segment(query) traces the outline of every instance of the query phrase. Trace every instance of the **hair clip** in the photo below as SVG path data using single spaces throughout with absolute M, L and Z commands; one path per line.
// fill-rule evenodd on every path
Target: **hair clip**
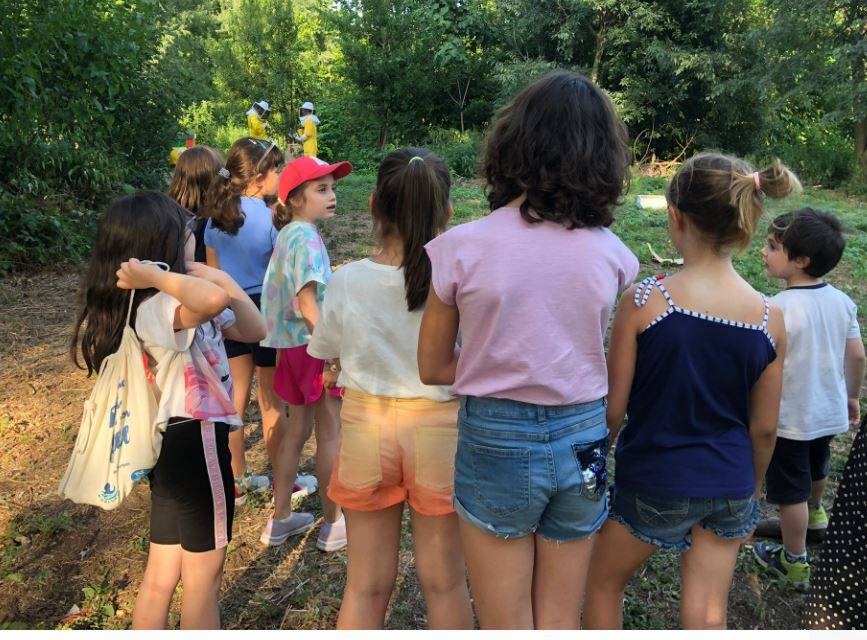
M 229 172 L 225 167 L 221 167 L 218 172 L 219 175 L 225 179 L 229 180 L 231 176 Z

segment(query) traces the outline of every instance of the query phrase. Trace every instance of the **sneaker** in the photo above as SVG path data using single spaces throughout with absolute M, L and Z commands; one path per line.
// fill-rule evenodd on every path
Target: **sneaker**
M 312 514 L 299 512 L 293 512 L 287 518 L 279 520 L 270 517 L 260 537 L 260 542 L 269 546 L 274 546 L 282 544 L 291 536 L 302 534 L 311 529 L 314 523 L 314 518 Z
M 334 552 L 342 549 L 347 546 L 347 538 L 345 517 L 341 514 L 340 518 L 333 523 L 323 522 L 316 544 L 317 548 L 326 552 Z
M 316 477 L 307 475 L 299 475 L 296 478 L 291 499 L 293 505 L 305 497 L 311 495 L 317 491 L 318 485 Z
M 823 530 L 827 529 L 829 520 L 826 512 L 821 502 L 814 508 L 809 506 L 808 510 L 809 515 L 808 526 L 808 530 Z
M 261 475 L 254 475 L 248 470 L 243 476 L 234 480 L 235 484 L 235 505 L 238 506 L 245 504 L 248 493 L 252 492 L 257 493 L 261 493 L 270 488 L 270 481 L 267 476 Z
M 782 545 L 760 542 L 753 546 L 753 552 L 759 564 L 778 576 L 800 589 L 806 589 L 809 585 L 811 569 L 809 564 L 804 561 L 791 562 L 787 559 L 785 551 Z

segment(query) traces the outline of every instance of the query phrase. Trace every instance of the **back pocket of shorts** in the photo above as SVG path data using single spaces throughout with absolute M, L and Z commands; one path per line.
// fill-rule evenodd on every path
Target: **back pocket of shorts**
M 601 440 L 582 443 L 575 443 L 571 444 L 582 481 L 580 492 L 582 496 L 590 500 L 599 501 L 604 497 L 607 485 L 607 462 L 606 458 L 608 447 L 609 437 L 607 436 Z
M 689 512 L 689 499 L 667 498 L 642 495 L 635 497 L 635 505 L 637 513 L 642 522 L 648 525 L 658 527 L 669 527 L 679 525 L 685 519 Z
M 752 514 L 754 507 L 754 498 L 752 497 L 742 499 L 727 499 L 729 514 L 737 520 L 742 520 L 747 518 Z
M 457 427 L 433 427 L 423 426 L 416 428 L 415 480 L 417 484 L 438 491 L 452 490 L 454 482 L 454 464 L 457 445 Z
M 529 507 L 529 478 L 530 448 L 503 448 L 469 444 L 471 456 L 476 499 L 489 511 L 500 516 L 508 515 Z
M 343 425 L 338 455 L 338 471 L 337 476 L 340 483 L 351 489 L 366 489 L 377 485 L 382 479 L 379 439 L 379 426 L 366 424 Z

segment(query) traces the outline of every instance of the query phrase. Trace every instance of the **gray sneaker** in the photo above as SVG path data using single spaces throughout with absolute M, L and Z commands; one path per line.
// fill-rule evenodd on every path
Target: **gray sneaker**
M 276 546 L 282 544 L 291 536 L 302 534 L 312 528 L 315 520 L 312 514 L 300 512 L 293 512 L 286 519 L 278 520 L 270 517 L 260 537 L 260 542 L 269 546 Z

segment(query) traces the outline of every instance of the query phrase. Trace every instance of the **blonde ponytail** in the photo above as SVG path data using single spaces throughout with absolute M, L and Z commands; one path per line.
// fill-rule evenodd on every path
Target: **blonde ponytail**
M 670 203 L 691 221 L 694 225 L 714 246 L 716 250 L 733 249 L 743 251 L 750 243 L 765 209 L 762 196 L 781 198 L 801 191 L 801 184 L 795 175 L 778 160 L 774 160 L 769 167 L 757 172 L 745 161 L 735 157 L 713 152 L 704 152 L 690 158 L 676 174 L 669 185 L 666 194 Z

